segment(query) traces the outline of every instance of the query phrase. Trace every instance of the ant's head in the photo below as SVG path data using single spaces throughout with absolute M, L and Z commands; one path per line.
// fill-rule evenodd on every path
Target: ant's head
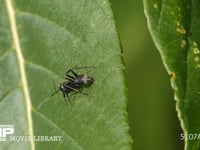
M 93 78 L 88 76 L 89 75 L 84 75 L 82 78 L 82 80 L 85 86 L 89 86 L 93 84 L 94 80 Z
M 66 86 L 65 88 L 64 84 L 60 84 L 60 87 L 59 87 L 62 92 L 66 90 Z

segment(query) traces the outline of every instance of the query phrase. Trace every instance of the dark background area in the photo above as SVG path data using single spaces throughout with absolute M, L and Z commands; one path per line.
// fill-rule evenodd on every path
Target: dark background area
M 154 45 L 147 28 L 147 23 L 144 15 L 143 4 L 142 0 L 127 0 L 123 1 L 119 0 L 109 0 L 111 1 L 116 21 L 118 31 L 120 36 L 123 49 L 126 68 L 126 77 L 128 89 L 128 111 L 130 128 L 130 132 L 134 140 L 133 146 L 135 150 L 179 150 L 183 149 L 183 141 L 180 140 L 180 134 L 182 132 L 175 107 L 176 105 L 173 94 L 173 91 L 170 84 L 170 78 L 165 69 L 158 51 Z

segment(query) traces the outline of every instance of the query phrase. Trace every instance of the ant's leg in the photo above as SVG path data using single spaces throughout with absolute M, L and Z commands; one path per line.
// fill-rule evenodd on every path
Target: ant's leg
M 67 104 L 66 95 L 63 91 L 63 95 L 66 106 L 67 108 Z
M 66 94 L 67 98 L 71 105 L 72 107 L 72 103 L 70 99 L 69 98 L 68 94 Z
M 75 79 L 75 77 L 68 75 L 67 74 L 65 79 L 67 79 L 71 81 L 74 81 Z
M 84 95 L 88 96 L 88 93 L 83 92 L 83 89 L 80 89 L 79 92 L 80 93 Z
M 68 74 L 71 72 L 75 77 L 79 76 L 72 70 L 80 69 L 89 68 L 95 68 L 95 66 L 84 66 L 82 67 L 75 67 L 71 69 L 70 69 L 66 72 L 66 76 L 70 78 L 75 78 L 71 76 Z
M 70 80 L 68 81 L 74 82 L 74 79 L 73 79 L 67 77 L 64 79 Z
M 95 66 L 85 66 L 81 67 L 75 67 L 71 69 L 69 69 L 66 73 L 67 76 L 69 72 L 72 72 L 74 76 L 78 77 L 76 76 L 78 76 L 73 70 L 79 69 L 90 68 L 95 68 Z
M 70 72 L 76 77 L 79 76 L 71 69 L 66 72 L 66 76 L 68 76 L 69 71 Z
M 70 103 L 72 107 L 72 103 L 69 98 L 68 94 L 67 94 L 63 92 L 63 95 L 66 105 L 67 108 L 67 101 L 68 100 Z M 67 96 L 67 100 L 66 101 L 66 98 Z
M 71 94 L 70 93 L 70 97 L 75 94 L 79 93 L 84 95 L 87 96 L 88 96 L 88 93 L 87 93 L 80 91 L 79 92 L 75 92 Z
M 74 91 L 76 92 L 74 93 L 80 93 L 84 95 L 87 95 L 88 97 L 88 94 L 84 92 L 83 93 L 81 88 L 80 90 L 70 87 L 71 86 L 65 86 L 68 88 Z
M 67 87 L 75 92 L 73 92 L 73 93 L 69 95 L 71 96 L 78 93 L 82 94 L 86 96 L 88 96 L 88 93 L 86 93 L 82 91 L 83 89 L 78 90 L 70 87 L 68 85 Z

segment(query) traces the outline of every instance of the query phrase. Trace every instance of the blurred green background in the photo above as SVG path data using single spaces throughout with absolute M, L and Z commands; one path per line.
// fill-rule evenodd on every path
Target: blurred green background
M 110 0 L 112 4 L 117 26 L 121 40 L 124 53 L 124 57 L 126 68 L 126 77 L 128 89 L 128 107 L 130 130 L 132 136 L 134 140 L 133 146 L 135 150 L 182 150 L 184 142 L 180 140 L 180 133 L 182 133 L 175 108 L 175 102 L 172 90 L 170 84 L 170 80 L 168 75 L 161 60 L 160 54 L 154 45 L 147 28 L 147 23 L 144 15 L 143 4 L 143 0 Z

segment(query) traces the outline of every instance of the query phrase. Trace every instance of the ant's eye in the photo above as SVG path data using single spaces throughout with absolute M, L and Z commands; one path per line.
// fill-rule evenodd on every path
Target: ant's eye
M 63 90 L 64 88 L 63 84 L 62 86 L 61 84 L 60 89 Z

